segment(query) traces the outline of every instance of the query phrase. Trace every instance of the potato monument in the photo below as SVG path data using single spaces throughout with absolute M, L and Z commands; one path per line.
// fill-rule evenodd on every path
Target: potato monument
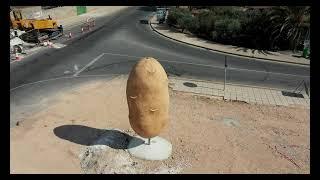
M 136 133 L 140 136 L 144 138 L 151 138 L 157 136 L 163 128 L 167 125 L 169 117 L 169 100 L 168 83 L 168 79 L 165 71 L 159 62 L 155 59 L 151 57 L 147 57 L 141 59 L 133 68 L 130 73 L 127 83 L 126 92 L 129 111 L 129 121 L 131 126 Z

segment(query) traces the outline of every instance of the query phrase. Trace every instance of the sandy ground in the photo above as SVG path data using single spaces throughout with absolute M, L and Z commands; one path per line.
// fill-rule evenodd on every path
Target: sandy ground
M 172 156 L 168 159 L 163 161 L 150 161 L 140 160 L 130 156 L 126 149 L 126 145 L 135 135 L 129 124 L 125 90 L 127 76 L 120 76 L 110 81 L 95 81 L 78 87 L 58 97 L 54 104 L 39 112 L 32 115 L 15 127 L 10 129 L 10 173 L 310 173 L 310 142 L 309 125 L 310 115 L 309 110 L 298 107 L 290 107 L 254 105 L 238 102 L 230 102 L 178 92 L 170 91 L 170 124 L 159 136 L 171 141 L 173 148 Z

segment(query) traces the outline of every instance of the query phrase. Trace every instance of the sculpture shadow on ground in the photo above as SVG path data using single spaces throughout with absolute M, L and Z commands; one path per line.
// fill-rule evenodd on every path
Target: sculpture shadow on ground
M 79 144 L 88 146 L 93 145 L 106 145 L 114 149 L 127 149 L 128 145 L 131 140 L 135 139 L 135 142 L 139 142 L 134 144 L 136 145 L 134 146 L 138 146 L 145 143 L 143 140 L 129 135 L 118 130 L 113 129 L 107 130 L 109 129 L 100 129 L 79 125 L 64 125 L 62 126 L 56 127 L 53 131 L 56 136 L 62 139 L 68 140 L 68 141 Z

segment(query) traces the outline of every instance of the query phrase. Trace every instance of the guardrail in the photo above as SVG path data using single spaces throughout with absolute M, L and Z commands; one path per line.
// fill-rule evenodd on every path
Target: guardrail
M 253 65 L 260 69 L 247 69 L 234 67 L 233 61 L 227 56 L 221 56 L 225 62 L 219 65 L 192 63 L 192 59 L 184 59 L 189 62 L 182 62 L 176 59 L 162 59 L 154 56 L 162 65 L 169 76 L 179 78 L 184 78 L 191 79 L 195 81 L 203 81 L 221 84 L 221 85 L 236 85 L 260 88 L 283 91 L 290 92 L 297 92 L 306 94 L 310 97 L 309 89 L 310 83 L 310 76 L 306 75 L 283 73 L 281 70 L 273 72 L 263 64 L 257 64 Z M 144 57 L 121 54 L 103 53 L 106 55 L 113 56 L 117 56 L 117 61 L 113 62 L 109 61 L 95 66 L 95 64 L 86 70 L 86 73 L 93 74 L 100 72 L 125 73 L 129 73 L 131 69 L 137 61 Z M 222 86 L 221 91 L 226 90 Z M 264 67 L 265 70 L 259 70 Z

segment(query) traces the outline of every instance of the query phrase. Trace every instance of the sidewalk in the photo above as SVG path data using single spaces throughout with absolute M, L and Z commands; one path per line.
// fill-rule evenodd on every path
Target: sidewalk
M 282 95 L 281 91 L 277 90 L 266 89 L 249 87 L 249 86 L 230 85 L 226 85 L 225 93 L 223 89 L 224 84 L 220 84 L 214 83 L 207 81 L 199 81 L 187 79 L 171 77 L 169 79 L 169 86 L 174 90 L 179 91 L 199 94 L 207 96 L 211 96 L 223 99 L 237 101 L 241 101 L 249 103 L 258 104 L 272 105 L 291 106 L 302 106 L 310 109 L 310 98 L 305 92 L 301 92 L 304 98 L 299 98 L 286 96 Z M 188 83 L 192 83 L 196 85 L 196 87 L 189 87 L 183 84 L 187 82 Z
M 294 57 L 290 54 L 287 53 L 273 52 L 250 49 L 228 45 L 218 44 L 219 43 L 210 42 L 207 40 L 199 38 L 193 35 L 185 34 L 173 28 L 169 28 L 166 24 L 158 24 L 158 22 L 155 15 L 150 20 L 150 25 L 153 30 L 162 35 L 173 40 L 203 48 L 211 50 L 229 54 L 239 56 L 254 58 L 258 59 L 275 61 L 289 63 L 304 65 L 310 65 L 310 59 Z

